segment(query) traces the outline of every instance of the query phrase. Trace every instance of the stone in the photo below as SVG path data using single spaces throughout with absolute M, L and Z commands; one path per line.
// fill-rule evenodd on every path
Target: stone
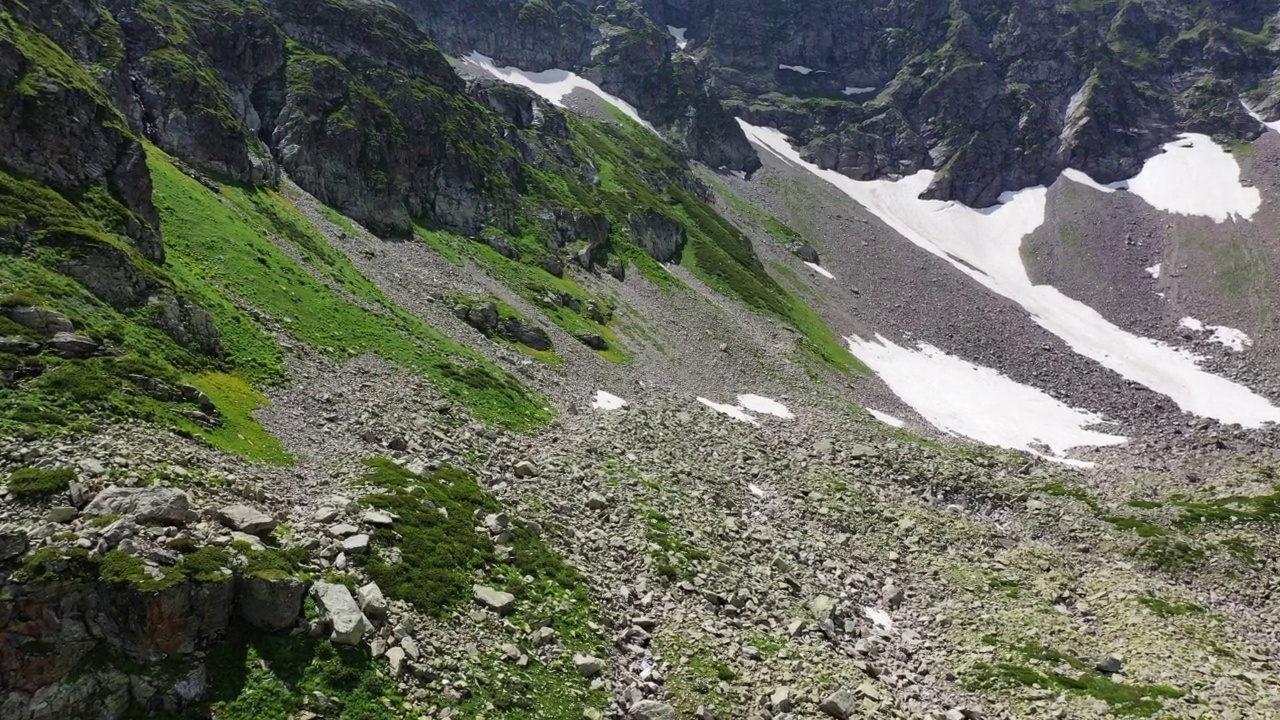
M 3 309 L 3 314 L 15 323 L 45 336 L 52 336 L 63 333 L 70 333 L 74 331 L 74 325 L 65 315 L 59 312 L 36 306 L 17 306 Z
M 46 514 L 46 521 L 54 523 L 63 523 L 68 522 L 74 519 L 79 515 L 79 511 L 75 507 L 67 506 L 56 506 L 51 508 Z
M 501 615 L 507 615 L 515 610 L 515 598 L 512 594 L 481 585 L 474 585 L 473 590 L 476 601 L 483 606 Z
M 846 720 L 851 717 L 858 707 L 858 697 L 853 693 L 844 689 L 840 689 L 830 695 L 819 704 L 820 711 L 829 716 L 838 720 Z
M 238 531 L 231 531 L 232 542 L 241 542 L 247 544 L 252 550 L 259 551 L 265 550 L 266 546 L 258 536 Z
M 139 488 L 110 487 L 98 493 L 84 509 L 83 514 L 89 516 L 118 515 L 126 516 L 138 523 L 181 525 L 189 521 L 191 517 L 189 496 L 181 490 L 161 487 Z
M 807 244 L 798 244 L 791 246 L 790 251 L 803 261 L 815 264 L 820 264 L 819 254 L 813 247 Z
M 367 524 L 377 527 L 391 527 L 394 523 L 394 518 L 388 513 L 382 511 L 370 510 L 363 515 L 362 520 Z
M 779 686 L 774 689 L 770 696 L 769 707 L 776 714 L 790 712 L 794 705 L 791 695 L 790 687 L 785 686 Z
M 905 595 L 903 590 L 891 584 L 884 586 L 882 593 L 882 597 L 886 605 L 890 609 L 896 609 L 900 607 L 904 599 Z
M 836 601 L 831 597 L 824 595 L 819 595 L 812 598 L 807 604 L 807 608 L 812 616 L 820 622 L 822 622 L 832 618 L 836 605 Z
M 677 716 L 673 707 L 667 704 L 652 700 L 642 700 L 632 705 L 628 712 L 629 716 L 636 720 L 676 720 Z
M 573 657 L 573 664 L 578 673 L 584 677 L 593 677 L 600 674 L 604 668 L 604 661 L 591 655 L 583 654 L 575 654 Z
M 375 620 L 381 620 L 387 616 L 388 608 L 388 603 L 380 587 L 375 582 L 371 582 L 358 589 L 357 593 L 359 606 L 362 612 L 369 618 Z
M 359 528 L 353 525 L 342 523 L 328 527 L 328 533 L 332 536 L 338 538 L 344 538 L 359 533 Z
M 237 504 L 221 508 L 217 513 L 218 520 L 225 526 L 237 531 L 258 536 L 268 535 L 278 526 L 278 522 L 273 518 L 254 508 L 243 504 Z
M 553 628 L 544 626 L 537 629 L 530 633 L 529 639 L 531 644 L 535 647 L 541 647 L 550 644 L 556 640 L 557 632 Z
M 88 337 L 74 333 L 60 332 L 47 341 L 46 345 L 50 351 L 66 359 L 82 359 L 91 357 L 98 353 L 101 348 L 99 343 Z
M 343 539 L 341 544 L 343 552 L 349 555 L 354 554 L 362 554 L 368 551 L 370 540 L 370 536 L 366 534 L 356 534 Z
M 321 619 L 328 621 L 331 626 L 330 639 L 335 643 L 349 645 L 357 645 L 371 628 L 370 623 L 361 611 L 348 589 L 344 585 L 333 583 L 316 583 L 312 588 L 311 592 L 316 601 Z
M 589 509 L 594 510 L 601 510 L 608 507 L 608 500 L 602 495 L 594 492 L 589 494 L 587 504 Z
M 537 467 L 531 460 L 522 460 L 515 465 L 514 471 L 516 478 L 529 478 L 538 476 L 539 472 Z
M 392 647 L 387 650 L 386 655 L 392 677 L 398 678 L 403 674 L 406 660 L 406 652 L 400 647 Z
M 411 636 L 407 636 L 400 640 L 400 645 L 410 659 L 417 660 L 421 658 L 421 651 L 415 639 Z
M 26 552 L 29 542 L 28 536 L 22 528 L 10 525 L 11 526 L 0 526 L 0 561 L 16 557 Z
M 1095 664 L 1095 669 L 1102 673 L 1110 674 L 1120 673 L 1123 668 L 1123 660 L 1115 655 L 1108 655 L 1099 659 Z
M 313 519 L 319 523 L 330 523 L 338 518 L 341 513 L 337 508 L 331 507 L 322 507 L 317 509 L 313 515 Z
M 251 625 L 267 632 L 278 632 L 292 627 L 299 617 L 306 585 L 296 578 L 246 575 L 237 582 L 236 613 Z

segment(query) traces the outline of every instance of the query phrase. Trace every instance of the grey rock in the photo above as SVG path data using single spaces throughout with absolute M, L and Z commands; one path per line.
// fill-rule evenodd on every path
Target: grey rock
M 411 636 L 407 636 L 400 640 L 400 647 L 402 647 L 409 658 L 413 660 L 418 660 L 421 656 L 420 649 L 416 640 Z
M 819 708 L 823 713 L 838 720 L 846 720 L 852 716 L 858 707 L 859 698 L 854 693 L 844 689 L 840 689 L 830 695 L 820 703 Z
M 531 644 L 535 647 L 541 647 L 554 642 L 557 634 L 553 628 L 544 626 L 537 629 L 530 633 L 529 639 Z
M 131 518 L 134 522 L 179 525 L 185 524 L 191 518 L 189 497 L 185 492 L 172 488 L 133 488 L 111 487 L 98 493 L 82 512 L 88 516 L 97 516 L 117 514 Z
M 501 615 L 507 615 L 514 611 L 516 600 L 514 595 L 482 585 L 473 585 L 474 599 L 483 606 Z
M 776 714 L 790 712 L 794 706 L 790 688 L 786 686 L 779 686 L 774 689 L 770 695 L 769 702 L 770 709 Z
M 539 471 L 536 465 L 531 460 L 520 460 L 515 466 L 514 471 L 516 478 L 529 478 L 538 476 Z
M 16 306 L 0 310 L 5 317 L 20 325 L 50 338 L 60 333 L 72 333 L 75 328 L 71 321 L 63 313 L 36 306 Z
M 45 343 L 50 351 L 64 358 L 71 359 L 82 359 L 92 357 L 100 351 L 101 347 L 97 341 L 82 335 L 66 332 L 59 332 Z
M 398 678 L 402 676 L 404 672 L 406 660 L 406 652 L 400 647 L 392 647 L 387 650 L 386 655 L 389 667 L 392 677 Z
M 26 552 L 29 542 L 28 536 L 22 528 L 12 525 L 7 526 L 0 526 L 0 561 L 16 557 Z
M 574 666 L 578 673 L 584 677 L 593 677 L 600 674 L 604 668 L 604 661 L 591 655 L 583 654 L 575 654 L 572 659 Z
M 240 578 L 237 584 L 236 613 L 251 625 L 267 632 L 275 632 L 291 628 L 299 617 L 306 586 L 302 581 L 292 577 L 281 578 L 249 575 Z
M 366 534 L 358 534 L 344 538 L 341 544 L 343 552 L 349 555 L 356 554 L 362 554 L 368 551 L 370 540 L 370 536 Z
M 831 597 L 824 595 L 817 595 L 810 600 L 807 604 L 807 608 L 812 616 L 820 622 L 831 619 L 836 607 L 836 601 Z
M 367 524 L 377 527 L 391 527 L 394 523 L 394 518 L 388 513 L 382 511 L 370 510 L 363 515 L 362 520 Z
M 636 720 L 676 720 L 677 716 L 673 707 L 667 704 L 652 700 L 642 700 L 632 705 L 628 712 L 629 716 Z
M 790 251 L 803 261 L 815 264 L 820 264 L 819 256 L 816 250 L 811 246 L 807 244 L 797 244 L 790 247 Z
M 277 521 L 268 515 L 252 507 L 241 504 L 222 507 L 217 513 L 218 520 L 224 525 L 236 531 L 259 536 L 270 534 L 278 525 Z
M 353 525 L 343 523 L 330 526 L 327 531 L 332 536 L 338 538 L 344 538 L 359 533 L 359 528 Z
M 317 583 L 312 588 L 311 592 L 316 601 L 321 619 L 328 621 L 332 629 L 330 638 L 334 643 L 350 645 L 358 644 L 371 626 L 347 588 L 341 584 L 329 583 Z
M 594 492 L 589 494 L 587 504 L 590 510 L 601 510 L 608 507 L 608 500 L 602 495 Z
M 1108 655 L 1098 659 L 1095 665 L 1095 669 L 1102 673 L 1109 674 L 1113 674 L 1121 672 L 1123 668 L 1123 660 L 1115 655 Z
M 68 522 L 74 519 L 79 515 L 79 511 L 75 507 L 67 506 L 56 506 L 49 509 L 46 515 L 46 521 L 56 523 L 63 523 Z
M 368 618 L 375 620 L 385 619 L 388 611 L 388 603 L 380 587 L 374 581 L 358 588 L 358 603 L 361 610 Z

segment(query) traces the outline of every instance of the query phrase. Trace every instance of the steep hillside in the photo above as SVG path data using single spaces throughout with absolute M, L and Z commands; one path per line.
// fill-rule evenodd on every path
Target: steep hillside
M 1037 7 L 995 2 L 837 4 L 302 0 L 0 0 L 0 718 L 166 718 L 241 720 L 962 718 L 1280 718 L 1277 512 L 1276 229 L 1280 135 L 1246 108 L 1269 115 L 1271 4 L 1106 1 Z

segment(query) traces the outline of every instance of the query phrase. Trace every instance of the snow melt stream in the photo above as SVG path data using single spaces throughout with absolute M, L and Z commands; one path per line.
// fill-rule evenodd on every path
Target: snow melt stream
M 497 67 L 492 59 L 477 52 L 473 52 L 464 58 L 465 63 L 473 65 L 506 82 L 526 87 L 557 106 L 564 107 L 563 98 L 578 89 L 586 90 L 594 94 L 643 126 L 656 133 L 656 129 L 642 118 L 634 107 L 625 101 L 604 91 L 596 84 L 572 72 L 558 69 L 552 69 L 540 72 L 528 72 L 512 67 Z
M 1020 256 L 1021 239 L 1044 223 L 1046 188 L 1037 187 L 1003 195 L 999 206 L 978 210 L 953 202 L 919 199 L 934 175 L 929 170 L 898 180 L 859 181 L 805 162 L 780 131 L 738 121 L 748 137 L 774 154 L 834 185 L 919 247 L 943 259 L 985 287 L 1020 304 L 1037 324 L 1064 340 L 1074 351 L 1096 361 L 1118 374 L 1173 399 L 1186 412 L 1252 427 L 1280 419 L 1280 409 L 1245 387 L 1200 369 L 1201 357 L 1164 343 L 1134 335 L 1112 324 L 1092 308 L 1047 285 L 1032 285 Z M 1035 433 L 1014 432 L 1022 421 L 1007 404 L 981 406 L 991 415 L 970 421 L 977 427 L 961 426 L 946 386 L 915 373 L 895 375 L 893 370 L 875 367 L 876 356 L 897 357 L 920 370 L 920 357 L 929 357 L 929 351 L 895 350 L 893 345 L 853 340 L 853 351 L 885 377 L 891 387 L 924 417 L 952 424 L 959 433 L 981 432 L 987 437 L 1001 437 L 1004 445 L 1024 448 L 1032 434 L 1055 450 L 1083 444 L 1110 444 L 1114 437 L 1080 429 L 1097 418 L 1077 410 L 1051 406 L 1028 395 L 1023 400 L 1041 405 L 1057 419 L 1053 426 L 1037 420 Z M 1224 205 L 1208 207 L 1198 201 L 1184 211 L 1210 215 L 1249 214 L 1226 200 L 1239 200 L 1240 193 L 1202 185 L 1224 182 L 1221 172 L 1195 170 L 1178 175 L 1186 183 L 1197 187 L 1203 196 L 1224 199 Z M 930 365 L 942 365 L 936 352 Z M 1150 163 L 1131 184 L 1149 171 Z M 1231 184 L 1239 187 L 1238 171 Z M 1186 152 L 1181 145 L 1169 152 Z

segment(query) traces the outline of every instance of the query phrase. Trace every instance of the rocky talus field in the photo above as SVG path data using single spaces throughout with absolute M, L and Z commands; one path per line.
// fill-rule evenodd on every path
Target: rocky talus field
M 1270 0 L 1193 3 L 1180 0 L 782 2 L 496 0 L 0 0 L 0 720 L 439 720 L 1280 719 L 1280 280 L 1280 132 L 1276 4 Z

